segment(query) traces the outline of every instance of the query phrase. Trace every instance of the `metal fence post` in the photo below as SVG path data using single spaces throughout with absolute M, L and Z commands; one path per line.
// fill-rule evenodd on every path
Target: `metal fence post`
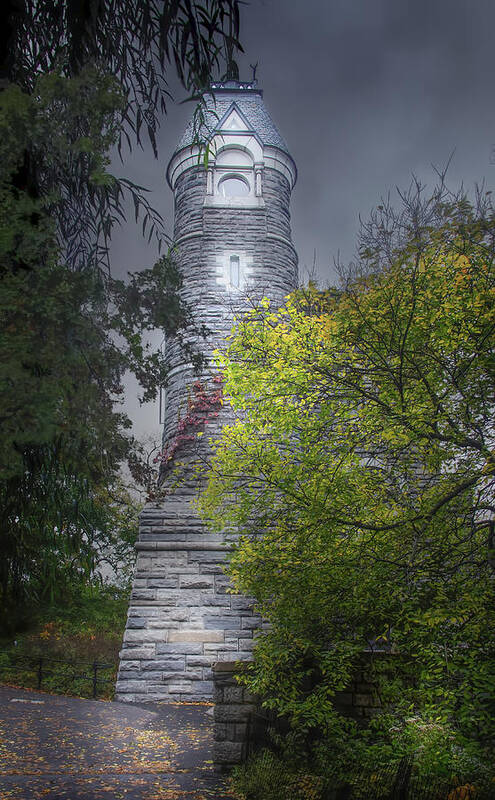
M 97 695 L 97 673 L 98 665 L 97 661 L 94 661 L 92 667 L 93 665 L 93 699 L 96 699 Z
M 37 687 L 39 691 L 41 689 L 43 672 L 42 673 L 43 661 L 43 657 L 39 657 L 38 661 L 37 680 Z

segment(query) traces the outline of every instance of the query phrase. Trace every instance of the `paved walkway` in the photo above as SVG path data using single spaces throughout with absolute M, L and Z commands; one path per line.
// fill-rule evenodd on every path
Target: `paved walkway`
M 217 800 L 231 798 L 223 783 L 212 771 L 212 724 L 205 705 L 189 705 L 179 704 L 150 707 L 65 697 L 0 686 L 0 800 Z

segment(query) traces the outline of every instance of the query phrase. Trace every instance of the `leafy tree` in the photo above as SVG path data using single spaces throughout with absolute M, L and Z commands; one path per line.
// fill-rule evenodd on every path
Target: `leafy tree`
M 136 480 L 149 477 L 138 445 L 129 433 L 130 422 L 118 407 L 123 395 L 122 376 L 130 369 L 141 383 L 144 400 L 152 399 L 167 377 L 163 355 L 143 344 L 143 332 L 158 328 L 169 333 L 187 325 L 189 314 L 179 295 L 181 277 L 169 254 L 125 282 L 112 279 L 108 261 L 108 242 L 114 224 L 124 218 L 124 194 L 131 193 L 137 217 L 143 213 L 143 234 L 162 240 L 161 219 L 145 198 L 144 189 L 109 173 L 109 149 L 134 140 L 140 145 L 143 125 L 156 153 L 155 132 L 168 95 L 167 62 L 190 94 L 205 89 L 212 70 L 220 66 L 223 49 L 237 45 L 238 13 L 237 0 L 213 0 L 202 5 L 189 0 L 174 3 L 32 2 L 22 0 L 3 5 L 0 41 L 0 318 L 1 322 L 0 415 L 3 424 L 0 446 L 0 544 L 3 556 L 0 572 L 0 603 L 11 610 L 67 593 L 77 580 L 88 580 L 101 560 L 126 550 L 130 542 L 128 519 L 136 514 L 130 497 L 122 490 L 119 468 L 126 459 Z M 116 535 L 124 515 L 124 536 Z
M 463 194 L 452 196 L 442 182 L 429 199 L 417 183 L 403 196 L 399 212 L 384 203 L 362 230 L 359 261 L 346 276 L 341 292 L 296 291 L 277 312 L 265 301 L 237 324 L 227 352 L 220 359 L 225 377 L 225 390 L 239 416 L 218 441 L 201 509 L 217 525 L 237 525 L 242 535 L 229 567 L 236 590 L 253 596 L 270 625 L 257 638 L 254 667 L 246 680 L 268 703 L 303 726 L 327 725 L 334 733 L 335 754 L 349 734 L 333 708 L 335 692 L 344 688 L 364 651 L 386 650 L 388 659 L 373 658 L 370 665 L 386 710 L 372 724 L 376 741 L 403 740 L 403 718 L 415 714 L 427 724 L 452 725 L 461 737 L 486 743 L 493 739 L 495 669 L 494 608 L 494 448 L 495 218 L 489 195 L 479 193 L 473 206 Z
M 172 76 L 177 76 L 190 97 L 200 100 L 214 72 L 221 69 L 222 61 L 231 59 L 233 49 L 239 49 L 239 0 L 209 0 L 201 4 L 193 0 L 114 0 L 107 2 L 100 0 L 66 0 L 62 2 L 22 0 L 9 0 L 3 5 L 0 41 L 0 86 L 13 82 L 28 93 L 34 92 L 39 75 L 55 72 L 64 77 L 74 78 L 91 65 L 99 74 L 114 78 L 121 92 L 120 123 L 116 142 L 120 151 L 123 140 L 130 148 L 134 140 L 141 147 L 143 127 L 157 157 L 156 133 L 171 96 L 169 85 Z M 125 179 L 96 180 L 96 174 L 90 170 L 83 143 L 92 136 L 86 116 L 75 109 L 71 119 L 60 119 L 70 143 L 79 143 L 79 150 L 73 148 L 70 161 L 39 163 L 35 153 L 27 146 L 13 179 L 14 185 L 36 196 L 56 189 L 56 202 L 50 206 L 50 213 L 57 221 L 60 245 L 64 247 L 66 261 L 73 267 L 88 266 L 88 259 L 108 268 L 108 241 L 113 224 L 123 218 L 124 196 L 130 193 L 137 212 L 142 212 L 149 237 L 164 238 L 160 215 L 151 207 L 142 188 Z M 198 142 L 202 134 L 203 107 L 200 102 L 196 109 Z M 59 95 L 56 111 L 63 115 L 64 105 Z M 80 91 L 76 82 L 73 92 Z
M 138 463 L 138 448 L 127 431 L 130 423 L 114 404 L 122 399 L 121 377 L 128 368 L 141 374 L 146 397 L 165 379 L 164 363 L 141 345 L 141 331 L 161 326 L 168 330 L 179 324 L 183 310 L 177 298 L 179 276 L 167 257 L 123 285 L 90 266 L 73 271 L 60 260 L 54 224 L 47 210 L 54 196 L 33 197 L 16 187 L 11 179 L 27 145 L 40 161 L 68 162 L 80 143 L 71 141 L 57 111 L 62 106 L 64 120 L 84 112 L 91 135 L 83 144 L 98 181 L 105 177 L 106 151 L 118 133 L 117 115 L 123 101 L 114 81 L 89 70 L 70 80 L 55 74 L 40 76 L 31 96 L 13 85 L 0 94 L 1 169 L 0 182 L 0 262 L 2 266 L 0 304 L 0 414 L 3 422 L 0 446 L 1 560 L 0 594 L 4 608 L 33 598 L 46 599 L 67 591 L 77 578 L 87 580 L 101 557 L 102 545 L 115 537 L 115 510 L 131 503 L 119 489 L 118 465 L 127 457 Z M 117 504 L 101 500 L 110 493 L 119 495 Z

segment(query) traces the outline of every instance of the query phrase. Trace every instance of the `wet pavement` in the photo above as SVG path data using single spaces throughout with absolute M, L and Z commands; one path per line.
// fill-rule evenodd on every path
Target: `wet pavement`
M 232 799 L 223 782 L 213 771 L 212 758 L 213 741 L 212 720 L 206 704 L 173 704 L 148 706 L 65 697 L 4 686 L 0 686 L 0 800 L 211 800 Z

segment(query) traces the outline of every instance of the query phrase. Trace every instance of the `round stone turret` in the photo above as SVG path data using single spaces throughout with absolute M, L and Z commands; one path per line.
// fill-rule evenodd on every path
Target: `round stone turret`
M 207 137 L 208 149 L 206 164 L 194 139 L 194 124 L 189 124 L 168 166 L 167 179 L 175 197 L 174 246 L 184 281 L 183 295 L 195 313 L 195 322 L 206 326 L 209 332 L 205 341 L 193 334 L 190 343 L 209 357 L 214 349 L 221 347 L 232 326 L 234 317 L 265 295 L 278 307 L 297 284 L 297 256 L 291 240 L 289 204 L 291 191 L 296 179 L 296 168 L 285 143 L 264 106 L 262 92 L 253 84 L 230 81 L 213 85 L 211 94 L 205 97 L 206 110 L 205 123 L 199 135 Z M 165 397 L 164 449 L 175 436 L 177 419 L 183 415 L 186 385 L 191 381 L 191 372 L 177 343 L 169 342 L 167 346 L 171 373 Z
M 236 533 L 208 532 L 191 501 L 202 484 L 190 468 L 192 459 L 207 464 L 210 438 L 218 435 L 229 418 L 228 403 L 223 403 L 220 375 L 212 363 L 212 351 L 223 346 L 236 317 L 265 296 L 277 307 L 297 284 L 297 258 L 291 239 L 289 204 L 297 169 L 281 136 L 264 106 L 262 92 L 252 83 L 229 81 L 214 84 L 205 99 L 205 122 L 199 133 L 208 150 L 200 149 L 193 121 L 189 124 L 167 167 L 167 179 L 175 198 L 174 252 L 183 276 L 183 296 L 192 309 L 192 322 L 186 338 L 193 349 L 204 354 L 206 365 L 200 376 L 195 374 L 183 344 L 173 337 L 166 343 L 170 372 L 165 392 L 162 479 L 164 499 L 146 506 L 141 516 L 137 562 L 117 686 L 117 699 L 137 702 L 212 699 L 212 667 L 214 661 L 250 660 L 254 631 L 261 623 L 252 611 L 252 600 L 230 594 L 223 565 Z M 205 338 L 197 332 L 201 325 L 206 331 Z

